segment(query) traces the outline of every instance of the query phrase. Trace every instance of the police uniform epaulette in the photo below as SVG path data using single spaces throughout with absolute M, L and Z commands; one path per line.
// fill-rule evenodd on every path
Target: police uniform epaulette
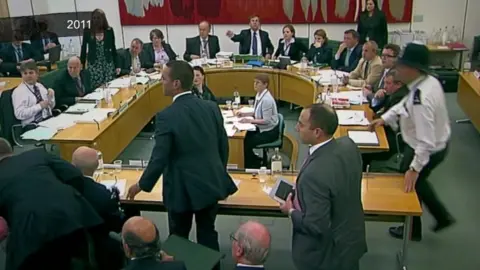
M 422 104 L 421 97 L 421 90 L 417 88 L 415 91 L 413 99 L 413 105 L 420 105 Z

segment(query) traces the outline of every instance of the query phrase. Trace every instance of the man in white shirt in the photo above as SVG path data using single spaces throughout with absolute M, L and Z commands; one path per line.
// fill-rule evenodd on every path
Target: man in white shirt
M 262 56 L 266 58 L 266 59 L 270 59 L 274 51 L 274 48 L 272 43 L 267 32 L 260 29 L 260 18 L 256 15 L 250 16 L 250 29 L 245 29 L 240 32 L 240 34 L 235 34 L 229 29 L 226 34 L 232 41 L 240 43 L 239 48 L 239 54 L 248 54 L 256 56 Z
M 52 116 L 52 110 L 55 105 L 54 91 L 51 89 L 47 89 L 41 84 L 37 82 L 39 73 L 35 62 L 25 62 L 20 67 L 20 69 L 23 81 L 12 93 L 12 100 L 14 108 L 14 114 L 17 119 L 21 121 L 23 128 L 27 130 L 31 128 L 25 128 L 29 124 L 42 122 L 44 120 Z
M 263 225 L 257 222 L 249 221 L 240 226 L 236 232 L 230 235 L 232 242 L 232 257 L 236 264 L 236 270 L 257 269 L 264 269 L 264 265 L 270 249 L 271 237 L 267 228 Z
M 403 55 L 398 61 L 397 68 L 400 79 L 409 87 L 409 93 L 404 99 L 382 115 L 380 119 L 374 120 L 371 124 L 371 129 L 386 124 L 394 127 L 400 119 L 400 128 L 403 140 L 406 144 L 400 172 L 405 173 L 405 192 L 416 191 L 421 203 L 425 204 L 436 220 L 436 224 L 432 229 L 435 233 L 452 225 L 455 221 L 438 198 L 427 179 L 433 170 L 442 163 L 448 153 L 448 144 L 451 133 L 449 118 L 442 86 L 436 78 L 428 74 L 429 52 L 427 46 L 412 43 L 407 46 Z M 412 240 L 420 241 L 422 237 L 421 217 L 413 217 Z M 390 234 L 396 238 L 403 238 L 404 226 L 390 228 Z

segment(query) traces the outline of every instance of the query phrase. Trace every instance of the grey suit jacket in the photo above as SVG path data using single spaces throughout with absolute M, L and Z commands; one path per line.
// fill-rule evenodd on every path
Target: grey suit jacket
M 363 208 L 361 198 L 362 162 L 360 153 L 355 143 L 349 137 L 343 137 L 337 140 L 333 139 L 316 150 L 306 161 L 297 178 L 296 195 L 302 210 L 293 211 L 291 217 L 293 225 L 292 253 L 294 262 L 298 270 L 347 270 L 358 264 L 359 260 L 367 250 L 365 234 L 365 226 Z
M 267 122 L 264 124 L 258 124 L 257 126 L 260 132 L 268 131 L 274 129 L 278 125 L 279 121 L 278 115 L 278 111 L 275 100 L 271 94 L 267 89 L 266 91 L 261 94 L 258 100 L 255 100 L 254 109 L 254 119 L 262 119 Z

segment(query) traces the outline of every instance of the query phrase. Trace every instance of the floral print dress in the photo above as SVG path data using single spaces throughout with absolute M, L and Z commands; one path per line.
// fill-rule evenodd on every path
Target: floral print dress
M 96 60 L 94 63 L 87 65 L 91 75 L 92 85 L 95 89 L 96 88 L 102 85 L 115 79 L 115 67 L 114 62 L 110 61 L 110 62 L 106 59 L 104 47 L 104 41 L 96 39 Z

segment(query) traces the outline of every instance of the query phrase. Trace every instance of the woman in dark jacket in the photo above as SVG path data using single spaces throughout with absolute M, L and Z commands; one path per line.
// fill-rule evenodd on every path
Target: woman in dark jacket
M 288 24 L 283 27 L 283 37 L 285 38 L 279 40 L 278 44 L 277 49 L 274 55 L 274 59 L 276 59 L 280 56 L 289 56 L 291 60 L 300 61 L 303 55 L 303 54 L 307 52 L 307 48 L 300 42 L 295 42 L 295 29 L 292 25 Z
M 113 80 L 120 72 L 116 49 L 114 31 L 109 25 L 104 12 L 100 9 L 96 9 L 92 12 L 91 25 L 91 29 L 84 29 L 80 58 L 83 66 L 87 68 L 90 72 L 91 76 L 92 87 L 96 88 L 101 85 Z
M 158 29 L 153 29 L 150 33 L 150 39 L 151 43 L 145 44 L 144 48 L 144 52 L 146 56 L 147 60 L 146 65 L 145 63 L 146 68 L 151 68 L 155 66 L 162 66 L 171 60 L 175 60 L 177 56 L 169 44 L 164 41 L 164 36 L 162 31 Z
M 388 40 L 388 33 L 386 17 L 385 13 L 381 11 L 379 6 L 377 0 L 367 0 L 366 5 L 366 10 L 359 14 L 357 31 L 360 37 L 360 43 L 362 44 L 367 41 L 372 40 L 376 42 L 379 48 L 383 48 L 387 44 Z
M 194 85 L 192 91 L 196 96 L 205 100 L 210 100 L 216 102 L 216 98 L 210 89 L 204 84 L 205 80 L 205 75 L 204 70 L 201 66 L 196 66 L 192 69 L 194 69 Z
M 326 32 L 322 29 L 315 30 L 314 36 L 315 42 L 311 44 L 310 48 L 307 54 L 308 60 L 314 64 L 326 64 L 331 65 L 332 60 L 333 56 L 332 48 L 329 46 Z

